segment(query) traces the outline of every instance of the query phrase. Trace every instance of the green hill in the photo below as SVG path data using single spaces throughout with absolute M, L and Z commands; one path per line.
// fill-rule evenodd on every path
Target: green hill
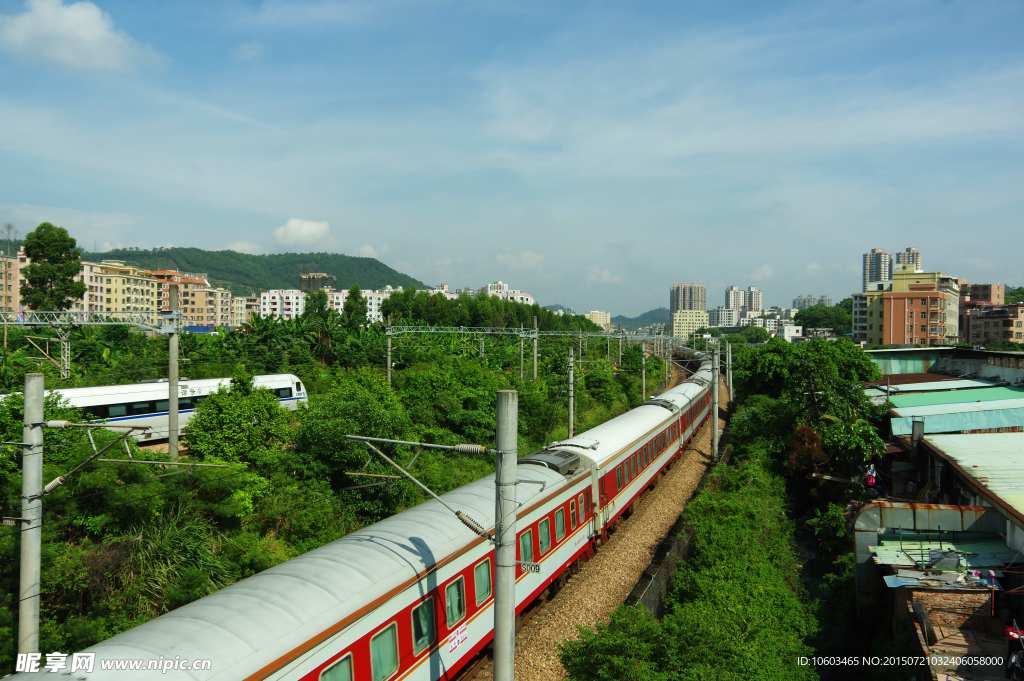
M 207 273 L 211 285 L 223 287 L 239 295 L 271 289 L 298 289 L 303 265 L 307 272 L 323 272 L 337 277 L 337 289 L 347 289 L 357 281 L 362 289 L 379 289 L 387 285 L 421 289 L 428 288 L 421 282 L 389 267 L 374 258 L 328 253 L 292 253 L 261 255 L 244 254 L 228 250 L 220 251 L 173 247 L 148 250 L 129 248 L 97 253 L 84 252 L 82 258 L 89 260 L 122 260 L 129 264 L 151 270 L 164 269 L 178 269 L 186 272 Z
M 634 330 L 641 327 L 645 327 L 655 323 L 660 323 L 669 324 L 671 321 L 670 316 L 670 312 L 668 308 L 659 308 L 646 312 L 631 318 L 620 315 L 611 318 L 612 326 L 616 328 L 620 323 L 625 330 Z

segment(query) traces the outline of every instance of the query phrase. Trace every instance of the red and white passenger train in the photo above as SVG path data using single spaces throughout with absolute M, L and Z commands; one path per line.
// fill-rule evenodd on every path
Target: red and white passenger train
M 92 672 L 75 672 L 76 679 L 175 679 L 345 681 L 429 681 L 454 678 L 492 639 L 494 550 L 491 544 L 470 531 L 437 501 L 429 501 L 233 585 L 85 650 L 96 655 Z M 710 413 L 710 361 L 686 381 L 621 416 L 518 461 L 518 559 L 541 564 L 541 573 L 517 573 L 517 614 L 557 580 L 560 586 L 576 563 L 592 555 L 618 519 L 680 452 Z M 491 475 L 443 496 L 448 506 L 463 511 L 493 532 L 495 482 Z M 103 669 L 121 660 L 138 661 L 142 669 Z M 160 672 L 146 671 L 150 659 L 159 661 Z

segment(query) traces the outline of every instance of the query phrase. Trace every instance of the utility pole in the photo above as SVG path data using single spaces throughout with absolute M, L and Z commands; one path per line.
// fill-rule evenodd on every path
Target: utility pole
M 516 563 L 516 525 L 517 443 L 518 395 L 516 391 L 497 391 L 496 420 L 496 475 L 495 572 L 493 666 L 495 681 L 514 681 L 516 596 L 515 591 Z
M 618 364 L 621 365 L 622 357 L 622 325 L 621 322 L 618 326 L 618 336 L 619 334 L 618 341 Z
M 714 461 L 718 462 L 719 442 L 719 383 L 720 369 L 719 365 L 720 359 L 717 347 L 712 356 L 712 365 L 713 372 L 712 385 L 712 456 Z
M 179 349 L 178 326 L 178 285 L 174 283 L 169 283 L 169 307 L 171 312 L 170 319 L 168 381 L 169 400 L 168 409 L 168 452 L 171 458 L 176 460 L 179 456 L 178 439 L 179 404 L 178 373 L 178 355 Z
M 386 372 L 388 385 L 391 386 L 392 376 L 392 339 L 391 334 L 392 318 L 390 314 L 388 317 L 387 340 L 387 368 Z
M 524 340 L 522 336 L 520 336 L 520 381 L 522 382 L 524 379 Z
M 538 364 L 537 360 L 538 350 L 538 316 L 533 316 L 533 327 L 534 331 L 533 340 L 533 380 L 536 380 L 538 376 Z
M 733 382 L 733 370 L 732 361 L 731 344 L 727 342 L 726 344 L 727 356 L 727 384 L 729 401 L 734 403 Z
M 646 359 L 645 346 L 644 342 L 641 342 L 642 368 L 641 372 L 642 380 L 642 401 L 647 401 L 646 386 Z
M 573 349 L 570 344 L 569 350 L 568 371 L 568 438 L 574 437 L 574 356 Z
M 40 373 L 28 373 L 25 377 L 23 420 L 23 469 L 22 490 L 20 587 L 18 645 L 18 653 L 39 653 L 40 573 L 41 551 L 43 442 L 42 424 L 44 415 L 44 376 Z

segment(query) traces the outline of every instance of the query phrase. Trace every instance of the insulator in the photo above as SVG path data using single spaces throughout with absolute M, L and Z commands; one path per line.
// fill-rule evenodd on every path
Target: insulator
M 46 421 L 44 425 L 48 428 L 59 429 L 63 429 L 67 428 L 70 422 L 65 420 L 55 420 L 53 421 Z
M 472 444 L 459 444 L 454 447 L 455 451 L 461 454 L 472 455 L 478 455 L 483 454 L 487 451 L 484 446 Z
M 66 481 L 66 476 L 63 475 L 56 478 L 49 483 L 44 487 L 44 494 L 49 493 L 62 484 Z
M 457 518 L 472 531 L 479 536 L 486 538 L 488 535 L 484 528 L 466 514 L 461 511 L 457 511 L 456 514 Z

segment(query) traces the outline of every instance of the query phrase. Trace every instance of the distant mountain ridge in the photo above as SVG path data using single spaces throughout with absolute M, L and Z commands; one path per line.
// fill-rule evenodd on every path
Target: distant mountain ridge
M 211 285 L 231 290 L 234 295 L 246 295 L 268 289 L 298 289 L 303 265 L 308 273 L 322 272 L 336 277 L 338 290 L 347 289 L 357 281 L 362 289 L 380 289 L 386 286 L 423 289 L 428 288 L 424 283 L 393 269 L 373 258 L 330 253 L 293 253 L 258 255 L 244 254 L 229 250 L 211 251 L 190 247 L 172 247 L 147 250 L 135 248 L 118 249 L 99 253 L 83 252 L 82 257 L 87 260 L 121 260 L 129 264 L 149 270 L 170 269 L 207 274 Z
M 620 323 L 625 330 L 631 330 L 657 323 L 670 324 L 670 312 L 668 308 L 657 308 L 631 318 L 620 315 L 615 316 L 611 318 L 612 327 L 617 328 Z

